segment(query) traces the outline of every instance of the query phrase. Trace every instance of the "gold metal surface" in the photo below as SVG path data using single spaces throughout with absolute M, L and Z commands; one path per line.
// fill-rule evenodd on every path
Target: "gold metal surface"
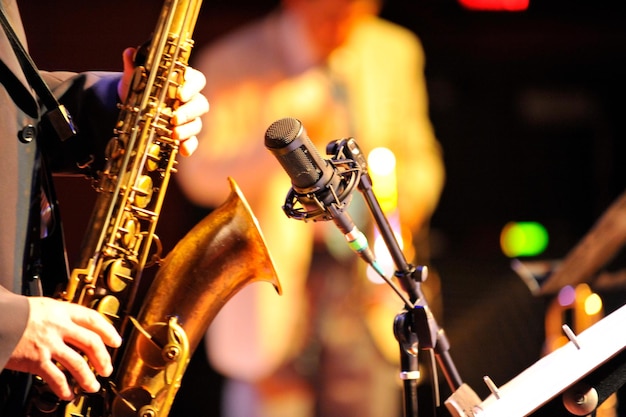
M 102 388 L 98 394 L 85 394 L 76 387 L 76 399 L 69 403 L 59 402 L 41 380 L 34 387 L 26 408 L 26 415 L 32 417 L 56 415 L 70 417 L 164 417 L 168 414 L 191 355 L 211 322 L 224 303 L 246 284 L 260 280 L 270 281 L 280 291 L 273 265 L 255 218 L 234 181 L 229 179 L 232 191 L 226 202 L 208 216 L 183 238 L 163 261 L 155 278 L 146 291 L 139 283 L 146 264 L 160 258 L 160 243 L 155 231 L 170 176 L 174 173 L 180 142 L 171 136 L 171 118 L 178 105 L 176 90 L 182 81 L 193 44 L 191 36 L 201 4 L 200 0 L 166 0 L 143 63 L 136 68 L 127 100 L 121 107 L 113 137 L 106 148 L 106 164 L 99 176 L 97 186 L 99 192 L 78 259 L 69 281 L 59 298 L 97 310 L 113 324 L 124 337 L 123 345 L 112 353 L 115 371 L 110 378 L 101 378 Z

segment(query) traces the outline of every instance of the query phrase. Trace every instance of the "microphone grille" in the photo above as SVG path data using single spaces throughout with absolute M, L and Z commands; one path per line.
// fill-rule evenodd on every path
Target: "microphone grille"
M 311 142 L 302 124 L 298 119 L 292 118 L 284 118 L 275 122 L 267 129 L 265 137 L 265 145 L 274 155 L 290 177 L 292 181 L 292 185 L 299 190 L 303 190 L 315 185 L 322 176 L 324 167 L 326 167 L 326 163 L 319 154 Z
M 265 133 L 265 146 L 274 149 L 279 149 L 283 148 L 292 142 L 298 135 L 302 128 L 302 124 L 298 119 L 292 118 L 283 118 L 272 123 Z

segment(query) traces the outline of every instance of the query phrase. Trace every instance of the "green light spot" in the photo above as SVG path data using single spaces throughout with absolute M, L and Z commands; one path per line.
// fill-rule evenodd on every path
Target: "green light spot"
M 501 231 L 500 242 L 502 251 L 507 257 L 536 256 L 544 252 L 548 244 L 549 239 L 547 231 L 544 226 L 537 222 L 508 222 Z

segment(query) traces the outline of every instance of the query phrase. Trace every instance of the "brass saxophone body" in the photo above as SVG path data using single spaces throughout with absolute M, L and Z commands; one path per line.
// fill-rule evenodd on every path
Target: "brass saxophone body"
M 179 142 L 171 137 L 170 120 L 178 104 L 175 92 L 181 83 L 193 44 L 191 36 L 202 3 L 198 0 L 165 0 L 143 64 L 137 66 L 127 99 L 122 103 L 114 135 L 106 149 L 107 164 L 98 178 L 98 196 L 77 263 L 60 298 L 97 310 L 111 321 L 124 337 L 124 344 L 112 353 L 115 371 L 110 378 L 101 378 L 102 390 L 96 394 L 77 393 L 76 399 L 68 403 L 50 401 L 43 383 L 27 405 L 27 416 L 60 415 L 76 417 L 167 417 L 191 355 L 222 305 L 241 288 L 251 282 L 261 280 L 270 281 L 280 294 L 280 288 L 271 259 L 255 218 L 235 182 L 229 178 L 232 192 L 228 199 L 188 233 L 161 263 L 160 244 L 155 231 L 170 176 L 175 171 Z M 143 272 L 154 260 L 161 264 L 147 291 L 140 290 L 139 281 Z

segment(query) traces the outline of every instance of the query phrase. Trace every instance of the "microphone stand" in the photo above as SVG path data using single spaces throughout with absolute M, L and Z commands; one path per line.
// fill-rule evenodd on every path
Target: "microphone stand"
M 401 295 L 391 280 L 385 277 L 380 268 L 373 267 L 381 276 L 401 297 L 405 304 L 404 309 L 394 318 L 394 335 L 399 342 L 401 365 L 400 377 L 403 381 L 404 391 L 404 417 L 418 417 L 418 404 L 417 387 L 420 374 L 418 367 L 418 351 L 427 350 L 434 355 L 452 392 L 460 388 L 463 383 L 449 353 L 450 346 L 444 331 L 438 325 L 421 290 L 421 284 L 427 277 L 427 267 L 415 267 L 407 262 L 393 231 L 372 189 L 372 181 L 367 169 L 366 159 L 353 138 L 349 138 L 330 143 L 326 149 L 329 154 L 333 149 L 338 157 L 344 156 L 360 165 L 361 175 L 358 188 L 364 197 L 381 235 L 390 253 L 396 268 L 395 276 L 408 297 Z M 434 390 L 437 390 L 437 369 L 433 363 L 432 370 Z

